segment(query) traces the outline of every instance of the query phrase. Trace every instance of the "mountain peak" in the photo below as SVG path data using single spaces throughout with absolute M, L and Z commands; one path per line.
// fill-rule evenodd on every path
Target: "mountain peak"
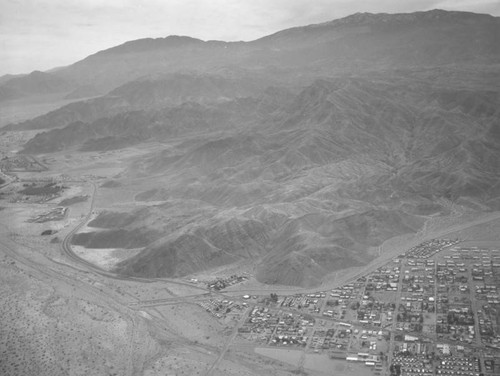
M 450 25 L 458 30 L 469 28 L 486 28 L 490 27 L 497 28 L 500 23 L 500 18 L 485 14 L 456 11 L 448 11 L 440 9 L 408 13 L 395 13 L 397 14 L 359 12 L 346 17 L 322 23 L 314 24 L 286 29 L 257 40 L 256 43 L 285 44 L 289 43 L 293 47 L 299 41 L 315 44 L 361 33 L 372 33 L 374 29 L 398 32 L 393 28 L 402 29 L 407 29 L 419 27 L 424 31 L 434 27 L 438 32 L 446 25 Z
M 450 11 L 439 9 L 435 9 L 427 11 L 422 11 L 410 13 L 398 13 L 394 14 L 384 13 L 377 13 L 359 12 L 346 17 L 319 24 L 316 26 L 321 26 L 330 25 L 334 26 L 345 25 L 367 25 L 371 24 L 392 22 L 396 23 L 436 21 L 468 19 L 479 18 L 487 18 L 492 19 L 496 18 L 488 14 L 482 14 L 460 11 Z

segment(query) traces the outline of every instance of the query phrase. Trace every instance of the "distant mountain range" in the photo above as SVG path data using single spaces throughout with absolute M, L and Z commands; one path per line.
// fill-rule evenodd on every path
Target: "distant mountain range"
M 69 91 L 74 85 L 74 83 L 56 75 L 50 73 L 46 73 L 38 71 L 34 71 L 28 75 L 22 75 L 7 77 L 0 81 L 0 102 L 7 100 L 23 97 L 37 96 L 58 93 L 63 93 Z
M 36 95 L 56 92 L 93 98 L 78 101 L 23 123 L 9 125 L 4 130 L 40 129 L 21 152 L 35 154 L 63 151 L 95 151 L 119 149 L 151 142 L 164 144 L 164 149 L 136 159 L 122 178 L 124 183 L 136 178 L 151 179 L 151 188 L 135 196 L 138 205 L 154 202 L 129 213 L 104 212 L 90 225 L 100 230 L 77 235 L 73 242 L 91 247 L 145 248 L 142 252 L 116 267 L 121 274 L 148 276 L 181 276 L 218 266 L 244 261 L 254 264 L 256 277 L 262 282 L 306 286 L 318 285 L 325 276 L 339 269 L 366 264 L 375 257 L 373 250 L 389 237 L 418 232 L 430 217 L 447 217 L 455 210 L 478 212 L 500 209 L 500 23 L 500 19 L 487 15 L 437 10 L 407 14 L 357 14 L 327 23 L 290 29 L 250 42 L 206 42 L 184 36 L 133 41 L 101 52 L 56 71 L 0 80 L 0 95 Z
M 282 75 L 289 79 L 296 79 L 296 71 L 305 76 L 331 75 L 343 71 L 347 72 L 453 64 L 481 64 L 499 60 L 500 21 L 498 17 L 473 13 L 433 10 L 408 14 L 380 14 L 360 13 L 341 19 L 321 24 L 289 29 L 251 42 L 238 42 L 204 41 L 184 36 L 171 36 L 164 38 L 135 40 L 97 53 L 69 66 L 58 69 L 50 73 L 35 72 L 26 76 L 13 78 L 0 84 L 0 92 L 3 99 L 8 98 L 8 92 L 13 91 L 10 95 L 30 95 L 67 88 L 92 87 L 94 91 L 104 93 L 135 79 L 151 74 L 193 71 L 213 74 L 222 69 L 245 69 L 255 72 L 266 71 L 267 76 Z

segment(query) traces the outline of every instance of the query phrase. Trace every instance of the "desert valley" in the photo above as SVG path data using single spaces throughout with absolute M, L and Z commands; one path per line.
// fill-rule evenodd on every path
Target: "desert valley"
M 73 64 L 50 71 L 0 77 L 0 375 L 338 375 L 500 375 L 500 43 L 500 18 L 484 14 L 434 10 L 401 14 L 360 13 L 326 23 L 288 29 L 250 42 L 205 41 L 179 36 L 131 41 L 99 52 Z

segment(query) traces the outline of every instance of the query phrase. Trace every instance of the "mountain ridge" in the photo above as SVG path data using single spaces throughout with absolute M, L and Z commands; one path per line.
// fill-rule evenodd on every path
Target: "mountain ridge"
M 202 73 L 213 73 L 224 67 L 241 67 L 255 71 L 277 67 L 289 73 L 285 79 L 290 80 L 294 69 L 310 76 L 321 75 L 330 75 L 335 72 L 418 66 L 444 65 L 467 62 L 471 64 L 499 61 L 500 49 L 497 42 L 500 38 L 500 18 L 476 13 L 433 10 L 424 12 L 389 14 L 359 13 L 323 23 L 286 29 L 248 42 L 205 41 L 187 36 L 168 36 L 164 38 L 145 38 L 126 42 L 120 45 L 99 51 L 70 65 L 45 73 L 71 84 L 67 95 L 81 87 L 91 87 L 94 93 L 106 93 L 128 82 L 150 74 L 196 71 Z M 37 94 L 36 90 L 28 93 L 21 93 L 10 88 L 16 77 L 6 78 L 0 85 L 1 99 Z M 30 74 L 17 79 L 30 80 Z
M 408 78 L 385 80 L 354 78 L 318 79 L 273 109 L 272 115 L 257 116 L 260 101 L 240 100 L 214 105 L 220 112 L 233 111 L 236 117 L 224 128 L 224 134 L 204 139 L 199 129 L 207 129 L 198 119 L 194 122 L 202 128 L 195 128 L 196 140 L 141 159 L 127 173 L 141 178 L 161 174 L 166 182 L 136 195 L 137 202 L 161 202 L 165 205 L 176 205 L 180 213 L 185 202 L 196 202 L 201 211 L 218 212 L 218 216 L 194 220 L 145 246 L 144 251 L 117 266 L 117 271 L 129 275 L 178 277 L 250 258 L 255 264 L 256 277 L 262 282 L 307 286 L 319 285 L 323 277 L 340 267 L 361 266 L 373 258 L 370 250 L 393 236 L 416 233 L 422 226 L 427 216 L 447 216 L 450 212 L 440 201 L 462 202 L 469 210 L 477 204 L 498 210 L 500 147 L 497 122 L 500 117 L 497 93 L 488 90 L 474 103 L 477 92 L 446 89 Z M 140 135 L 129 137 L 137 143 L 148 141 L 140 136 L 149 133 L 152 140 L 169 143 L 170 135 L 162 130 L 156 118 L 153 128 L 143 127 L 147 123 L 141 119 Z M 144 231 L 140 219 L 128 226 L 129 231 Z M 104 124 L 91 125 L 92 134 L 108 127 Z M 158 211 L 159 221 L 176 222 L 175 218 L 166 218 Z M 245 214 L 243 220 L 241 214 L 226 216 L 227 210 Z M 188 129 L 181 125 L 179 135 L 187 135 Z M 242 121 L 243 108 L 248 115 L 247 121 Z M 216 130 L 223 124 L 215 118 Z M 91 244 L 98 245 L 98 234 Z M 249 237 L 260 242 L 246 242 Z
M 253 42 L 208 42 L 186 37 L 148 39 L 119 46 L 54 73 L 108 94 L 72 104 L 22 124 L 9 126 L 8 130 L 41 130 L 25 144 L 23 152 L 36 154 L 93 152 L 140 147 L 144 153 L 130 160 L 121 174 L 101 186 L 103 190 L 127 188 L 137 210 L 102 214 L 91 224 L 102 228 L 77 235 L 74 242 L 96 248 L 142 248 L 140 252 L 115 266 L 118 273 L 147 277 L 179 277 L 239 262 L 252 265 L 252 272 L 260 282 L 315 287 L 336 270 L 364 265 L 376 257 L 375 250 L 386 240 L 396 236 L 419 234 L 429 219 L 445 221 L 458 213 L 500 210 L 500 90 L 496 84 L 500 65 L 500 19 L 461 12 L 431 11 L 414 14 L 388 15 L 359 14 L 318 26 L 290 29 Z M 121 226 L 109 229 L 111 220 Z

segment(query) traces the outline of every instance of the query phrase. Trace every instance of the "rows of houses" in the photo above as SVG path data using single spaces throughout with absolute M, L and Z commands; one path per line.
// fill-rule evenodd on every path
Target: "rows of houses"
M 359 353 L 374 357 L 381 353 L 392 354 L 390 373 L 394 375 L 452 375 L 477 376 L 484 356 L 474 352 L 474 346 L 481 342 L 493 352 L 500 349 L 500 338 L 496 317 L 499 311 L 498 296 L 500 277 L 500 252 L 495 250 L 449 248 L 446 253 L 437 255 L 439 251 L 456 243 L 450 240 L 435 239 L 418 246 L 407 252 L 405 257 L 396 258 L 368 275 L 333 290 L 279 297 L 275 294 L 261 300 L 249 310 L 248 316 L 239 331 L 243 336 L 269 346 L 280 346 L 302 348 L 315 352 L 326 351 L 332 354 L 344 354 L 349 361 L 362 361 L 380 368 L 384 357 L 379 359 L 359 357 Z M 485 357 L 489 352 L 484 350 Z
M 416 258 L 425 259 L 431 257 L 445 248 L 449 247 L 461 241 L 458 239 L 450 240 L 452 239 L 433 239 L 428 241 L 421 243 L 413 247 L 406 252 L 404 256 L 408 258 Z
M 221 299 L 210 299 L 198 302 L 198 304 L 208 312 L 209 312 L 215 317 L 219 319 L 225 317 L 229 314 L 242 313 L 246 310 L 248 305 L 245 303 L 239 303 L 231 300 Z

